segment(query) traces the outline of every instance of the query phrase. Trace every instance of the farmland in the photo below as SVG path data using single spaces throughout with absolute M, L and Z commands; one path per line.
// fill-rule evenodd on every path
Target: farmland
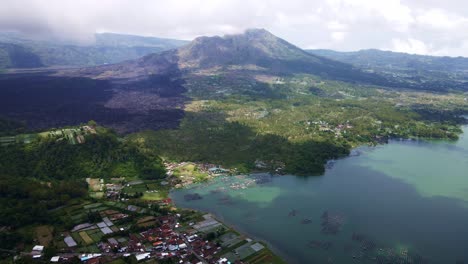
M 170 188 L 169 186 L 162 185 L 163 180 L 158 180 L 154 181 L 146 180 L 141 183 L 134 185 L 130 185 L 123 188 L 122 193 L 129 196 L 134 196 L 141 193 L 141 200 L 153 201 L 162 200 L 168 198 L 168 195 Z
M 43 245 L 48 246 L 51 242 L 53 240 L 53 236 L 54 228 L 53 226 L 44 225 L 36 227 L 35 231 L 36 237 L 40 244 Z
M 83 125 L 85 126 L 58 129 L 46 131 L 33 134 L 20 134 L 13 136 L 6 136 L 0 137 L 0 145 L 19 144 L 27 144 L 31 143 L 35 140 L 42 139 L 53 139 L 59 141 L 63 140 L 73 145 L 77 144 L 81 144 L 85 143 L 85 136 L 92 134 L 97 134 L 95 126 Z

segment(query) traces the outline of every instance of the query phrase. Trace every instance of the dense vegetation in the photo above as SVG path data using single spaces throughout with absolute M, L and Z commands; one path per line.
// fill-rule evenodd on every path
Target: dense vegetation
M 55 220 L 49 218 L 48 210 L 50 210 L 66 204 L 73 199 L 85 197 L 87 194 L 87 187 L 85 181 L 70 180 L 56 181 L 39 181 L 29 178 L 19 178 L 6 174 L 2 174 L 0 180 L 0 226 L 6 226 L 15 228 L 34 223 L 50 223 Z
M 245 169 L 253 169 L 261 162 L 263 169 L 273 169 L 284 166 L 286 172 L 307 175 L 322 174 L 327 160 L 347 155 L 351 148 L 363 144 L 373 144 L 384 142 L 389 138 L 432 138 L 457 139 L 460 132 L 459 126 L 463 119 L 456 116 L 468 110 L 462 94 L 444 95 L 388 90 L 370 86 L 364 86 L 323 79 L 312 75 L 297 75 L 293 77 L 263 76 L 262 79 L 271 82 L 258 82 L 241 73 L 232 78 L 229 74 L 220 73 L 215 75 L 193 78 L 186 84 L 189 96 L 194 99 L 186 109 L 187 113 L 179 128 L 175 130 L 148 131 L 129 136 L 133 141 L 145 143 L 149 148 L 156 149 L 159 154 L 169 159 L 180 161 L 205 161 Z
M 144 179 L 157 179 L 165 176 L 165 170 L 161 160 L 154 152 L 132 143 L 123 141 L 110 131 L 100 128 L 98 135 L 86 135 L 86 143 L 75 145 L 70 144 L 65 140 L 57 140 L 53 138 L 39 138 L 30 144 L 13 144 L 0 147 L 0 210 L 0 227 L 5 227 L 8 232 L 2 232 L 0 243 L 0 248 L 9 248 L 18 241 L 23 239 L 16 229 L 30 224 L 45 223 L 53 224 L 60 220 L 50 216 L 50 210 L 83 198 L 87 197 L 88 191 L 84 178 L 91 177 L 105 178 L 116 177 L 140 177 Z
M 256 160 L 263 161 L 270 170 L 285 166 L 285 171 L 298 174 L 313 174 L 318 175 L 324 172 L 324 165 L 327 160 L 347 155 L 350 147 L 343 141 L 324 141 L 290 142 L 284 137 L 273 134 L 258 134 L 249 127 L 237 122 L 228 122 L 215 113 L 193 113 L 186 116 L 179 129 L 175 130 L 150 131 L 130 136 L 135 141 L 144 142 L 147 147 L 158 150 L 161 155 L 170 159 L 180 161 L 196 161 L 209 162 L 237 168 L 241 171 L 254 169 Z
M 10 145 L 0 148 L 0 173 L 20 177 L 30 177 L 41 180 L 51 180 L 82 179 L 88 177 L 104 178 L 113 177 L 135 177 L 140 176 L 144 178 L 159 178 L 165 175 L 165 171 L 160 159 L 150 150 L 140 148 L 134 144 L 120 141 L 112 132 L 103 131 L 96 135 L 86 136 L 86 144 L 71 145 L 65 140 L 56 141 L 52 138 L 40 138 L 35 142 L 23 145 L 17 144 Z

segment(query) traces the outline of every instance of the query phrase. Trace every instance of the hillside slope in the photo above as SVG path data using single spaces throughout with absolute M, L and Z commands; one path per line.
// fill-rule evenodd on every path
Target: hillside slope
M 47 40 L 34 40 L 18 34 L 10 33 L 0 33 L 0 68 L 31 68 L 47 66 L 89 66 L 116 63 L 171 49 L 178 47 L 187 43 L 187 41 L 150 37 L 146 37 L 107 33 L 95 34 L 95 44 L 85 45 L 78 45 L 66 42 Z M 22 57 L 18 57 L 17 53 L 21 51 Z
M 351 64 L 370 72 L 374 72 L 380 74 L 389 78 L 393 78 L 409 88 L 434 90 L 439 91 L 445 91 L 451 89 L 468 91 L 468 58 L 460 57 L 443 57 L 418 55 L 371 49 L 372 50 L 362 50 L 354 52 L 340 52 L 329 50 L 308 50 L 308 53 Z

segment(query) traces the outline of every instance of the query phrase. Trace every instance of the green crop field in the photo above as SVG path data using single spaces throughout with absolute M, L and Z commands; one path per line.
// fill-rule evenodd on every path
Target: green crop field
M 85 244 L 90 244 L 94 242 L 92 238 L 84 231 L 80 232 L 79 233 L 80 237 L 81 237 Z

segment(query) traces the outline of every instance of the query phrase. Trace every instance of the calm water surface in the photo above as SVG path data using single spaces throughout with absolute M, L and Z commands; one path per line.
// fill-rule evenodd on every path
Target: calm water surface
M 219 177 L 208 183 L 172 192 L 172 196 L 178 206 L 210 212 L 244 232 L 268 243 L 291 263 L 458 263 L 468 263 L 468 136 L 466 132 L 457 142 L 434 142 L 392 141 L 388 144 L 373 148 L 359 148 L 360 155 L 340 160 L 321 177 L 280 176 L 270 177 L 267 173 L 247 176 Z M 203 196 L 201 200 L 187 201 L 183 195 L 197 193 Z M 468 133 L 468 126 L 463 130 Z

